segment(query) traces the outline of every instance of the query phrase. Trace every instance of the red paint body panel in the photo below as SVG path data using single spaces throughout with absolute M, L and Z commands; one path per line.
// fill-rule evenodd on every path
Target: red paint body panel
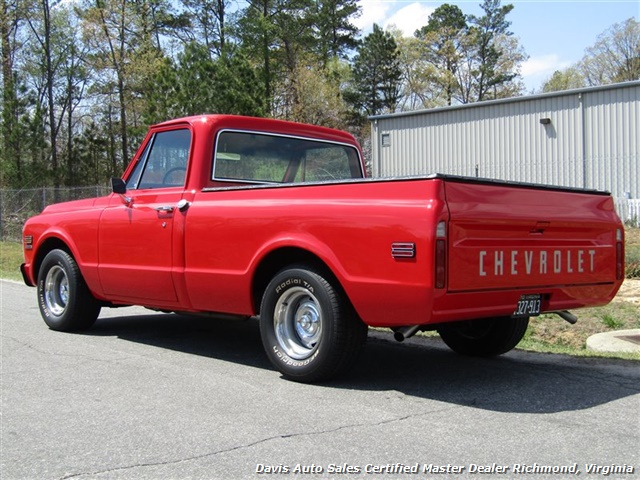
M 253 274 L 264 257 L 277 249 L 291 247 L 312 252 L 328 266 L 340 282 L 360 315 L 369 325 L 404 324 L 410 318 L 428 318 L 433 293 L 430 254 L 434 233 L 431 226 L 445 214 L 440 181 L 407 181 L 400 184 L 393 182 L 371 182 L 211 191 L 197 194 L 188 214 L 185 241 L 185 279 L 193 307 L 202 310 L 216 310 L 223 304 L 223 311 L 231 313 L 255 314 L 257 307 L 250 297 Z M 414 242 L 420 254 L 413 260 L 397 260 L 391 257 L 391 244 L 396 241 Z
M 25 271 L 28 284 L 36 284 L 38 265 L 54 241 L 57 246 L 64 244 L 77 261 L 89 287 L 97 298 L 116 304 L 135 304 L 168 310 L 253 315 L 260 313 L 260 270 L 279 252 L 284 252 L 279 269 L 296 260 L 293 252 L 305 252 L 324 264 L 338 280 L 363 322 L 373 326 L 425 325 L 451 321 L 511 314 L 521 294 L 542 294 L 545 312 L 608 303 L 622 284 L 616 276 L 616 236 L 621 228 L 610 195 L 446 177 L 375 180 L 358 179 L 329 183 L 251 185 L 212 180 L 212 162 L 216 136 L 222 130 L 262 132 L 334 142 L 360 149 L 352 135 L 329 129 L 272 120 L 216 115 L 179 119 L 152 127 L 123 177 L 128 179 L 156 133 L 178 128 L 191 130 L 185 186 L 127 191 L 130 204 L 118 195 L 52 206 L 26 223 L 23 235 L 33 237 L 33 248 L 25 250 Z M 436 236 L 439 222 L 446 242 L 445 288 L 435 288 Z M 392 256 L 392 246 L 410 249 L 406 256 Z M 187 209 L 176 208 L 180 200 L 190 202 Z
M 616 228 L 611 223 L 613 204 L 611 197 L 559 191 L 542 190 L 531 188 L 510 188 L 503 186 L 448 183 L 446 188 L 448 205 L 451 211 L 450 234 L 450 247 L 455 253 L 451 258 L 451 270 L 467 272 L 465 276 L 451 275 L 449 285 L 450 291 L 476 291 L 509 288 L 515 284 L 524 287 L 541 287 L 553 285 L 573 285 L 607 283 L 615 276 L 615 263 L 610 260 L 616 241 Z
M 97 297 L 102 298 L 102 291 L 99 281 L 97 268 L 98 262 L 98 233 L 99 215 L 105 203 L 105 198 L 100 199 L 80 200 L 55 204 L 48 207 L 40 214 L 28 220 L 24 229 L 25 235 L 34 236 L 33 249 L 24 250 L 26 271 L 30 285 L 35 285 L 37 278 L 35 259 L 37 253 L 43 251 L 45 246 L 52 241 L 59 241 L 65 244 L 73 256 L 82 267 L 83 275 Z
M 151 301 L 160 306 L 175 306 L 179 305 L 172 278 L 174 213 L 159 213 L 155 208 L 175 204 L 182 198 L 183 188 L 150 190 L 144 193 L 137 194 L 131 207 L 125 206 L 119 196 L 112 196 L 109 206 L 101 213 L 98 239 L 99 253 L 99 273 L 101 283 L 105 296 L 125 302 L 136 302 L 137 298 Z

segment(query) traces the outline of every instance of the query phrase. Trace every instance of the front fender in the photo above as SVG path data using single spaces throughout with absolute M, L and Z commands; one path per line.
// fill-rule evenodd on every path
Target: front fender
M 30 235 L 33 239 L 31 249 L 24 247 L 25 262 L 21 268 L 26 285 L 36 286 L 40 266 L 45 256 L 52 250 L 58 248 L 66 251 L 76 260 L 81 273 L 91 292 L 97 296 L 101 296 L 102 290 L 97 272 L 98 254 L 97 232 L 98 232 L 97 222 L 85 222 L 81 225 L 77 223 L 71 224 L 70 227 L 58 224 L 47 226 L 37 221 L 27 221 L 23 230 L 23 239 Z

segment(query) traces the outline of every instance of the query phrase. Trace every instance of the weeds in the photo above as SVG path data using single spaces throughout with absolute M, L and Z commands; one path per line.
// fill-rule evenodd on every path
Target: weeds
M 620 329 L 624 324 L 624 323 L 616 319 L 612 314 L 606 313 L 602 315 L 601 320 L 604 325 L 613 330 Z

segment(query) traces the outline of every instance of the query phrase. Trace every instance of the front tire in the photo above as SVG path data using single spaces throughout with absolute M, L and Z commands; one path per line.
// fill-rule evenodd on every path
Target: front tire
M 37 288 L 38 303 L 42 317 L 47 325 L 53 330 L 69 332 L 87 329 L 94 324 L 99 314 L 101 306 L 88 289 L 77 264 L 73 257 L 63 250 L 55 249 L 46 255 L 39 270 Z
M 448 324 L 438 329 L 438 332 L 445 343 L 454 351 L 462 355 L 485 357 L 491 357 L 503 354 L 513 349 L 523 337 L 528 326 L 529 318 L 498 317 L 460 322 Z
M 345 371 L 353 365 L 366 339 L 367 331 L 366 325 L 360 321 L 347 299 L 322 273 L 306 267 L 292 267 L 279 272 L 268 285 L 263 296 L 260 317 L 260 328 L 263 345 L 269 359 L 274 366 L 285 378 L 301 382 L 314 382 L 334 377 Z

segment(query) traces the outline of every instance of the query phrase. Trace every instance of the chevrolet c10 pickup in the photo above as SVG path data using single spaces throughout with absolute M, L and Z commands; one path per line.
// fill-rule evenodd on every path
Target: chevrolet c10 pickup
M 624 231 L 609 193 L 434 174 L 422 177 L 367 179 L 361 148 L 351 134 L 331 129 L 276 120 L 223 115 L 206 115 L 173 120 L 152 126 L 122 178 L 112 179 L 113 192 L 109 196 L 52 205 L 26 222 L 22 231 L 25 261 L 21 268 L 25 284 L 36 287 L 39 310 L 50 329 L 73 332 L 92 327 L 103 307 L 137 305 L 160 311 L 237 318 L 257 317 L 266 356 L 285 378 L 309 383 L 331 378 L 353 365 L 366 339 L 369 326 L 391 328 L 399 341 L 420 331 L 435 330 L 455 353 L 474 356 L 496 356 L 515 348 L 525 333 L 530 317 L 552 312 L 573 323 L 577 318 L 567 310 L 610 303 L 624 279 Z

